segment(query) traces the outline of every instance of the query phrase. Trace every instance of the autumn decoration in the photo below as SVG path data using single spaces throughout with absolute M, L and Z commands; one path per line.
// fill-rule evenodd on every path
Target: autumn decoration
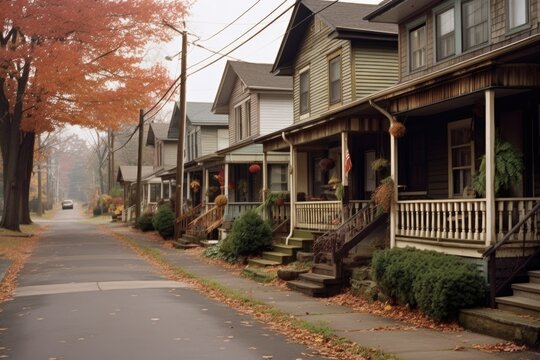
M 214 175 L 214 177 L 218 182 L 221 188 L 222 187 L 223 187 L 225 183 L 225 178 L 224 171 L 222 168 L 217 175 Z
M 260 172 L 261 170 L 261 166 L 258 164 L 254 163 L 249 166 L 248 170 L 251 174 L 255 174 Z
M 319 161 L 319 168 L 324 172 L 328 171 L 334 168 L 335 167 L 335 163 L 333 159 L 328 158 L 324 158 Z
M 379 211 L 386 213 L 390 211 L 394 198 L 394 182 L 392 177 L 387 177 L 381 181 L 380 185 L 373 191 L 372 195 L 372 199 L 377 206 Z
M 224 195 L 218 195 L 215 199 L 214 201 L 215 205 L 219 207 L 223 207 L 223 206 L 227 205 L 228 201 L 227 197 Z

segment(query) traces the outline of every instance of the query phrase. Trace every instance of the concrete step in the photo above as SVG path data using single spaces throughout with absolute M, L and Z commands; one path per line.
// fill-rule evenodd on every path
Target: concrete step
M 309 261 L 313 261 L 313 256 L 314 256 L 313 252 L 298 251 L 296 254 L 296 260 L 298 261 L 302 261 L 306 262 Z
M 286 254 L 293 256 L 295 256 L 297 251 L 301 250 L 301 248 L 297 246 L 291 245 L 287 245 L 278 243 L 274 243 L 276 244 L 273 244 L 273 249 L 274 251 Z
M 291 289 L 305 294 L 309 296 L 316 297 L 325 297 L 330 296 L 328 291 L 323 285 L 301 280 L 293 280 L 287 282 L 287 286 Z
M 528 272 L 529 278 L 531 283 L 540 283 L 540 271 L 536 270 L 537 271 L 530 271 Z
M 515 284 L 512 284 L 513 294 L 515 296 L 529 298 L 535 300 L 540 301 L 540 283 L 519 283 Z
M 311 239 L 312 241 L 313 237 L 313 232 L 306 230 L 294 229 L 293 232 L 293 237 L 300 238 Z
M 465 309 L 460 311 L 459 318 L 460 325 L 469 330 L 507 340 L 537 348 L 540 346 L 540 320 L 521 316 L 514 313 L 499 309 L 481 308 Z
M 256 258 L 258 259 L 249 259 L 248 261 L 248 265 L 254 267 L 264 268 L 265 267 L 281 265 L 281 263 L 280 262 L 264 259 Z
M 296 247 L 301 251 L 311 252 L 313 247 L 313 241 L 314 240 L 305 238 L 297 237 L 291 237 L 290 239 L 289 237 L 288 245 Z M 280 239 L 275 243 L 280 244 L 285 244 L 286 240 L 286 237 Z
M 289 263 L 294 261 L 294 257 L 290 255 L 284 253 L 273 251 L 266 251 L 268 252 L 263 252 L 262 255 L 263 259 L 274 261 L 278 262 L 285 265 Z
M 336 271 L 335 267 L 331 265 L 321 264 L 313 264 L 312 267 L 312 272 L 318 274 L 330 276 L 334 276 L 336 275 Z
M 536 318 L 540 319 L 540 301 L 535 300 L 524 297 L 513 296 L 501 297 L 495 299 L 499 309 L 516 313 L 517 314 L 532 316 Z
M 309 273 L 304 273 L 299 275 L 299 279 L 303 280 L 324 285 L 338 285 L 342 283 L 341 279 L 337 279 L 333 276 L 324 275 L 311 272 L 307 272 Z
M 199 247 L 199 244 L 191 243 L 193 242 L 182 241 L 182 239 L 178 240 L 180 241 L 173 241 L 172 243 L 174 248 L 181 249 L 188 249 L 195 248 Z

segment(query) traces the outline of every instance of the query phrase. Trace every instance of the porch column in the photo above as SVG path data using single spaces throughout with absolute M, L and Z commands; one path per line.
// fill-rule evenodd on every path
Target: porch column
M 296 221 L 296 216 L 297 188 L 297 173 L 296 169 L 297 165 L 297 148 L 294 146 L 292 146 L 292 151 L 290 154 L 290 165 L 288 170 L 289 172 L 289 181 L 290 203 L 290 222 L 291 230 L 295 228 L 297 224 Z
M 494 242 L 495 238 L 495 193 L 494 189 L 495 173 L 495 94 L 494 90 L 485 90 L 485 143 L 486 173 L 486 236 L 485 245 L 488 246 Z
M 262 172 L 262 202 L 264 203 L 267 197 L 268 187 L 268 160 L 267 156 L 268 156 L 267 152 L 263 151 Z M 264 206 L 263 211 L 263 217 L 267 220 L 269 220 L 269 215 L 266 208 Z
M 170 179 L 168 180 L 168 184 L 169 192 L 168 190 L 169 195 L 169 199 L 172 199 L 173 198 L 172 189 L 172 179 Z
M 229 200 L 229 165 L 227 162 L 224 166 L 224 186 L 223 193 L 227 198 L 228 202 Z M 229 206 L 225 207 L 225 212 L 227 212 L 228 207 Z
M 186 199 L 189 200 L 191 199 L 191 190 L 190 192 L 191 186 L 191 172 L 189 172 L 187 173 L 186 190 Z
M 161 179 L 160 182 L 160 199 L 163 199 L 164 190 L 163 189 L 163 179 Z
M 396 239 L 395 239 L 397 223 L 397 212 L 398 190 L 398 139 L 392 135 L 390 135 L 390 175 L 393 180 L 393 199 L 392 204 L 390 208 L 390 247 L 393 248 L 396 246 Z
M 342 184 L 344 187 L 348 187 L 348 175 L 345 170 L 345 162 L 348 150 L 348 133 L 346 132 L 342 132 L 341 135 L 341 174 Z
M 207 204 L 208 204 L 208 199 L 207 190 L 209 186 L 209 173 L 208 169 L 204 169 L 204 174 L 203 189 L 200 191 L 204 191 L 204 203 Z

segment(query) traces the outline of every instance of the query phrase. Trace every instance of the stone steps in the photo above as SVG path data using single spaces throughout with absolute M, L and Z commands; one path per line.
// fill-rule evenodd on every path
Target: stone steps
M 248 259 L 248 265 L 250 266 L 259 267 L 281 265 L 285 265 L 290 263 L 296 261 L 296 254 L 299 252 L 304 252 L 311 251 L 313 244 L 313 238 L 310 232 L 294 230 L 292 237 L 289 240 L 288 244 L 286 244 L 286 236 L 275 240 L 271 251 L 266 251 L 262 253 L 262 259 Z

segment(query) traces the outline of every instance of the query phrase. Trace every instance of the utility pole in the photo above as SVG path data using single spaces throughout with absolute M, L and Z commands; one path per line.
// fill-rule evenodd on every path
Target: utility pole
M 38 195 L 37 193 L 38 203 L 37 212 L 38 216 L 42 216 L 43 212 L 42 190 L 42 176 L 41 161 L 41 157 L 43 152 L 41 148 L 42 144 L 41 143 L 41 134 L 37 134 L 38 138 L 38 147 L 39 151 L 38 158 L 37 170 L 38 190 Z
M 142 161 L 142 149 L 143 143 L 144 121 L 144 116 L 143 111 L 144 110 L 140 109 L 138 131 L 139 131 L 138 148 L 137 174 L 136 192 L 135 217 L 137 222 L 141 214 L 141 195 Z
M 178 137 L 177 152 L 177 166 L 176 179 L 175 202 L 175 216 L 177 220 L 181 216 L 183 203 L 184 162 L 184 143 L 186 115 L 186 84 L 187 40 L 187 34 L 186 30 L 181 31 L 182 37 L 181 64 L 180 86 L 179 115 Z M 175 229 L 174 240 L 177 240 L 181 236 L 180 232 L 179 223 L 175 221 Z

